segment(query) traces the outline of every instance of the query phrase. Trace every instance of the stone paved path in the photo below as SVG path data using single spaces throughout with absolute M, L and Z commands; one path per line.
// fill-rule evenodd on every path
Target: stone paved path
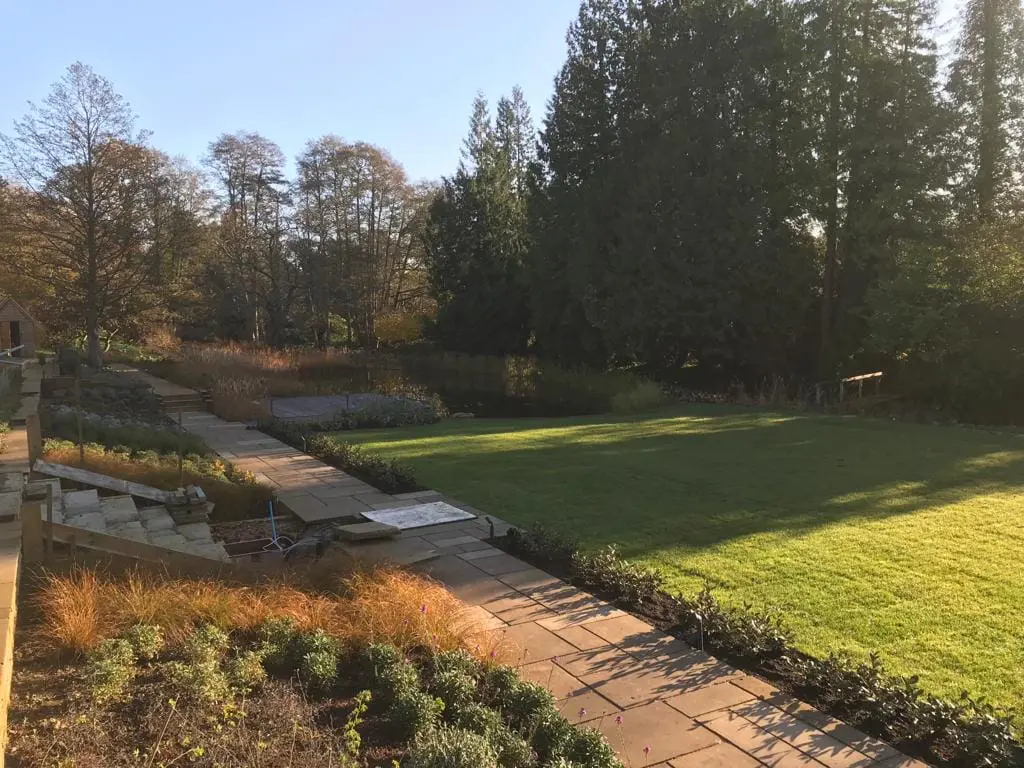
M 507 529 L 506 523 L 490 517 L 403 532 L 398 539 L 350 547 L 370 559 L 404 559 L 420 551 L 438 555 L 417 568 L 442 582 L 465 603 L 490 640 L 500 643 L 503 656 L 519 667 L 522 676 L 547 686 L 558 700 L 560 710 L 570 721 L 602 730 L 628 768 L 744 768 L 751 765 L 784 768 L 925 768 L 923 764 L 755 678 L 738 670 L 486 543 L 483 539 Z M 282 500 L 303 520 L 326 519 L 324 510 L 380 508 L 442 497 L 435 493 L 390 497 L 264 434 L 201 412 L 186 415 L 185 427 L 201 436 L 221 455 L 275 485 Z

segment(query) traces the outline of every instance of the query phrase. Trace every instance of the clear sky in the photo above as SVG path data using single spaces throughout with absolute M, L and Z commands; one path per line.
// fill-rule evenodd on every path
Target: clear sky
M 492 102 L 517 84 L 522 87 L 538 124 L 553 88 L 553 80 L 565 56 L 565 33 L 580 4 L 575 0 L 182 0 L 0 0 L 3 34 L 0 61 L 0 132 L 9 133 L 12 121 L 25 113 L 27 100 L 41 101 L 69 64 L 80 60 L 111 81 L 139 115 L 139 127 L 152 130 L 154 147 L 198 161 L 219 133 L 253 129 L 279 144 L 292 159 L 309 139 L 328 133 L 381 145 L 405 166 L 412 179 L 432 179 L 455 170 L 475 93 L 482 90 Z
M 406 167 L 412 179 L 434 179 L 455 169 L 475 93 L 480 90 L 492 101 L 520 84 L 539 124 L 565 54 L 564 34 L 578 10 L 577 0 L 0 0 L 4 31 L 0 61 L 0 131 L 9 133 L 12 121 L 26 112 L 26 100 L 41 101 L 69 64 L 82 60 L 111 81 L 139 115 L 139 126 L 153 131 L 153 146 L 198 161 L 219 133 L 254 130 L 277 142 L 292 159 L 309 139 L 328 133 L 381 145 Z M 955 0 L 940 0 L 941 18 L 951 17 Z

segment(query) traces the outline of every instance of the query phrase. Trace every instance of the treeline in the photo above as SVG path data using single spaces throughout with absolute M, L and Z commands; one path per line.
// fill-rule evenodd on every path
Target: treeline
M 224 134 L 212 142 L 200 168 L 150 147 L 145 133 L 136 132 L 134 114 L 112 85 L 83 64 L 74 64 L 42 104 L 34 105 L 3 140 L 6 181 L 0 181 L 0 293 L 11 293 L 33 308 L 55 342 L 84 344 L 94 365 L 105 347 L 121 339 L 138 341 L 154 328 L 170 326 L 195 338 L 226 338 L 275 345 L 329 342 L 332 332 L 349 343 L 376 344 L 378 320 L 395 313 L 422 313 L 430 310 L 423 267 L 423 225 L 432 189 L 411 184 L 401 166 L 381 148 L 328 136 L 310 142 L 296 160 L 295 177 L 287 178 L 284 157 L 278 145 L 254 132 Z
M 934 2 L 913 0 L 585 0 L 567 38 L 569 50 L 536 143 L 520 98 L 502 99 L 493 120 L 481 99 L 474 110 L 463 163 L 432 204 L 426 235 L 430 283 L 439 305 L 436 332 L 446 347 L 477 353 L 524 352 L 597 366 L 641 365 L 662 375 L 696 374 L 706 386 L 780 378 L 805 385 L 880 367 L 893 376 L 902 393 L 977 420 L 1024 419 L 1016 393 L 1024 383 L 1024 221 L 1020 218 L 1024 143 L 1024 25 L 1019 0 L 968 0 L 954 49 L 938 50 Z

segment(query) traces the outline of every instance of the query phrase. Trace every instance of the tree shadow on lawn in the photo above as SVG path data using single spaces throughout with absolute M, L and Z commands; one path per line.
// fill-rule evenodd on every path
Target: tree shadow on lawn
M 371 436 L 376 448 L 412 464 L 425 483 L 518 524 L 544 522 L 579 535 L 589 544 L 620 543 L 625 554 L 650 553 L 648 541 L 702 548 L 757 533 L 785 531 L 796 534 L 852 517 L 885 518 L 948 504 L 969 504 L 975 496 L 1024 490 L 1024 446 L 1017 437 L 964 428 L 927 426 L 852 417 L 806 416 L 732 410 L 715 415 L 704 409 L 689 414 L 641 419 L 482 421 L 453 429 L 449 423 L 400 433 L 379 432 Z

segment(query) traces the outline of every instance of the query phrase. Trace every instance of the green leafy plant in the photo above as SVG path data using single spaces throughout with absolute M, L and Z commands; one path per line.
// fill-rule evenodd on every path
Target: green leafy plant
M 783 624 L 780 616 L 766 611 L 757 610 L 749 605 L 739 608 L 721 605 L 706 585 L 693 601 L 679 598 L 680 624 L 695 628 L 698 633 L 703 633 L 704 643 L 728 654 L 733 658 L 747 658 L 753 660 L 775 659 L 784 655 L 791 646 L 791 636 Z
M 621 768 L 621 763 L 616 757 L 614 751 L 598 730 L 586 728 L 576 730 L 568 747 L 567 757 L 572 761 L 588 768 Z
M 429 691 L 445 703 L 446 711 L 451 717 L 462 708 L 472 703 L 477 693 L 477 681 L 461 669 L 446 669 L 433 675 L 429 687 Z
M 639 606 L 652 602 L 658 596 L 665 593 L 665 584 L 661 575 L 655 570 L 623 559 L 612 544 L 595 553 L 577 553 L 571 562 L 575 575 L 582 583 L 595 587 L 628 604 Z
M 501 726 L 490 731 L 488 737 L 498 759 L 498 763 L 501 768 L 531 768 L 537 764 L 536 754 L 530 743 L 507 727 Z
M 183 653 L 187 660 L 193 663 L 220 662 L 229 647 L 229 636 L 222 630 L 211 624 L 203 624 L 195 629 L 186 639 L 182 648 Z
M 154 660 L 163 649 L 165 644 L 162 630 L 159 626 L 144 624 L 135 624 L 127 629 L 122 636 L 130 645 L 134 654 L 139 660 L 150 661 Z
M 4 453 L 7 447 L 7 444 L 11 430 L 10 424 L 5 421 L 0 421 L 0 453 Z
M 124 639 L 107 639 L 99 643 L 89 656 L 85 674 L 94 700 L 100 704 L 121 698 L 136 674 L 135 657 L 130 643 Z
M 299 633 L 293 620 L 286 617 L 265 620 L 259 625 L 256 630 L 264 663 L 268 669 L 276 674 L 289 674 L 295 667 L 294 647 Z
M 485 672 L 482 686 L 484 703 L 494 707 L 500 706 L 518 687 L 520 683 L 519 675 L 514 668 L 506 665 L 496 665 Z
M 267 672 L 264 666 L 264 659 L 261 650 L 249 649 L 236 654 L 227 660 L 225 664 L 225 673 L 232 688 L 243 694 L 261 688 L 267 679 Z
M 452 719 L 455 725 L 459 727 L 477 734 L 487 736 L 499 728 L 504 727 L 501 717 L 497 711 L 480 703 L 473 702 L 460 708 Z
M 356 695 L 353 707 L 348 716 L 342 731 L 342 747 L 343 751 L 340 758 L 340 768 L 358 768 L 360 764 L 359 760 L 362 746 L 362 738 L 359 732 L 359 728 L 362 724 L 372 698 L 371 692 L 364 690 Z
M 419 733 L 412 744 L 407 757 L 403 764 L 403 768 L 498 768 L 498 757 L 491 743 L 484 737 L 461 729 L 446 726 Z
M 438 652 L 432 658 L 432 664 L 435 674 L 451 670 L 459 671 L 475 679 L 481 675 L 481 664 L 473 656 L 463 649 L 454 650 Z
M 539 684 L 528 681 L 521 681 L 512 690 L 504 701 L 504 716 L 510 726 L 522 733 L 526 733 L 532 730 L 541 720 L 555 712 L 555 701 L 551 693 L 545 688 Z
M 568 755 L 570 749 L 576 737 L 576 728 L 557 712 L 548 711 L 536 724 L 532 733 L 532 745 L 542 761 L 546 764 L 551 761 Z
M 312 651 L 303 655 L 299 665 L 299 676 L 311 691 L 322 694 L 331 690 L 337 681 L 338 671 L 338 656 L 332 651 Z
M 426 731 L 434 729 L 438 724 L 444 709 L 444 704 L 441 700 L 422 691 L 405 689 L 395 695 L 387 712 L 388 720 L 397 737 L 407 739 Z
M 218 661 L 206 659 L 206 660 L 183 662 L 170 662 L 164 665 L 164 670 L 169 681 L 184 696 L 206 705 L 220 705 L 234 695 L 229 679 L 220 666 Z

